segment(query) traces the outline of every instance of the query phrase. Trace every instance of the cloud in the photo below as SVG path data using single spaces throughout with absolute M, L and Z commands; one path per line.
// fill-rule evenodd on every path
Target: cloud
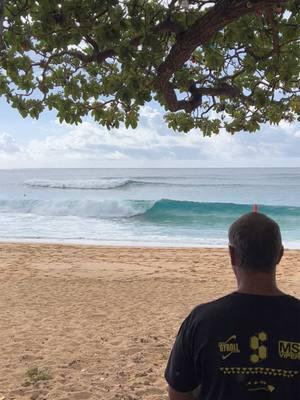
M 0 152 L 14 156 L 16 167 L 24 166 L 37 167 L 107 167 L 111 166 L 132 167 L 160 167 L 164 166 L 173 167 L 248 166 L 300 166 L 300 123 L 292 124 L 282 123 L 278 126 L 264 126 L 260 132 L 254 133 L 241 133 L 233 135 L 223 132 L 210 138 L 201 136 L 201 132 L 194 130 L 187 134 L 170 131 L 164 121 L 160 110 L 154 107 L 147 106 L 142 109 L 138 128 L 134 130 L 123 127 L 109 131 L 100 125 L 86 120 L 80 126 L 59 125 L 57 131 L 41 139 L 34 139 L 21 146 L 17 144 L 12 135 L 4 133 L 0 136 Z M 0 161 L 0 167 L 5 167 L 5 163 Z
M 0 153 L 9 154 L 16 153 L 20 151 L 20 149 L 16 143 L 15 139 L 10 135 L 9 134 L 4 132 L 5 133 L 0 134 Z
M 124 154 L 119 151 L 114 151 L 113 153 L 109 153 L 105 155 L 105 159 L 110 160 L 121 160 L 128 159 L 128 157 Z

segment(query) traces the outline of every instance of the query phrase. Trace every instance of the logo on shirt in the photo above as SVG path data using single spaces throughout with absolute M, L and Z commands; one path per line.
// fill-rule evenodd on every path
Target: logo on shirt
M 265 346 L 265 342 L 266 342 L 268 337 L 266 333 L 264 332 L 260 332 L 250 337 L 250 347 L 253 351 L 253 352 L 250 356 L 250 361 L 254 364 L 267 359 L 267 347 Z
M 292 342 L 280 340 L 278 343 L 278 349 L 279 355 L 281 358 L 295 360 L 300 360 L 300 343 L 298 342 Z
M 228 358 L 230 356 L 235 353 L 240 353 L 239 345 L 238 344 L 236 341 L 236 335 L 231 335 L 233 336 L 229 337 L 226 341 L 218 342 L 218 345 L 220 353 L 222 353 L 222 359 L 224 360 Z

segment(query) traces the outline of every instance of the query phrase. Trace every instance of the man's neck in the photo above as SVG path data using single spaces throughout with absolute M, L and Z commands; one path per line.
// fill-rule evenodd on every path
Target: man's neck
M 260 289 L 260 288 L 253 287 L 255 288 L 249 286 L 249 287 L 238 286 L 237 292 L 240 293 L 257 295 L 272 296 L 278 296 L 286 294 L 283 292 L 278 288 L 271 288 L 268 290 L 267 290 L 264 288 Z
M 250 294 L 260 295 L 273 296 L 284 295 L 284 293 L 277 287 L 276 278 L 275 272 L 269 273 L 256 273 L 244 271 L 240 271 L 237 275 L 237 279 L 238 287 L 237 292 L 241 293 Z

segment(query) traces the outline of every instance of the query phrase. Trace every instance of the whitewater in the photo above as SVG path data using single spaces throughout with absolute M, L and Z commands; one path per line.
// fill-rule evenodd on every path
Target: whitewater
M 17 241 L 125 245 L 184 246 L 227 246 L 227 230 L 231 223 L 242 214 L 251 211 L 253 203 L 258 204 L 260 210 L 276 220 L 281 226 L 284 244 L 288 248 L 300 248 L 300 168 L 246 169 L 64 169 L 0 170 L 0 241 Z

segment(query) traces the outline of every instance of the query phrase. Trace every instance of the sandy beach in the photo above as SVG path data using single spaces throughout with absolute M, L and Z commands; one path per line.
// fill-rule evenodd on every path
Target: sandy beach
M 195 305 L 208 301 L 234 290 L 235 284 L 226 249 L 128 248 L 32 244 L 0 244 L 0 355 L 0 399 L 67 400 L 83 399 L 154 400 L 167 399 L 166 386 L 163 375 L 170 348 L 182 320 Z M 287 251 L 277 271 L 281 289 L 299 297 L 300 293 L 300 251 Z

